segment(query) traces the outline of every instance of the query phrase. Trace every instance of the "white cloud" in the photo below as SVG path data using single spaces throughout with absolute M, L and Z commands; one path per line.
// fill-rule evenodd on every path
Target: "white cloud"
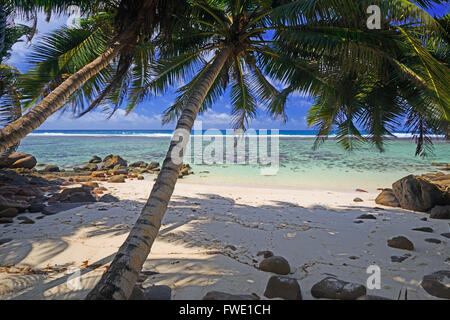
M 86 130 L 143 130 L 162 129 L 161 119 L 161 115 L 148 116 L 136 113 L 126 114 L 125 110 L 119 110 L 108 120 L 108 114 L 100 112 L 92 112 L 81 118 L 77 118 L 71 113 L 61 113 L 51 116 L 39 130 L 74 130 L 72 129 Z
M 230 125 L 231 121 L 231 117 L 229 114 L 225 113 L 218 113 L 211 109 L 206 112 L 198 117 L 196 121 L 202 121 L 204 127 L 211 127 L 219 125 Z

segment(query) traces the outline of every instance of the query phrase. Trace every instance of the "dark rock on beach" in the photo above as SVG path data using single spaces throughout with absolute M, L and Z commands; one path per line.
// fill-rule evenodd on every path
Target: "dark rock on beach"
M 364 214 L 360 216 L 356 219 L 363 220 L 374 220 L 378 219 L 373 215 L 369 214 Z
M 428 227 L 421 227 L 419 228 L 415 228 L 411 230 L 415 231 L 428 233 L 432 233 L 435 231 L 432 228 Z
M 113 156 L 109 156 L 105 158 L 102 168 L 105 169 L 112 169 L 118 165 L 122 167 L 127 167 L 128 165 L 127 161 L 117 155 Z
M 398 200 L 392 190 L 393 189 L 386 189 L 382 191 L 382 193 L 375 199 L 376 204 L 391 207 L 397 208 L 401 206 Z
M 426 241 L 424 242 L 426 242 L 434 244 L 441 244 L 442 242 L 441 240 L 432 238 L 428 238 L 424 240 Z
M 147 166 L 147 170 L 154 170 L 160 167 L 160 163 L 156 162 L 152 162 Z
M 443 220 L 446 219 L 450 219 L 450 205 L 445 205 L 447 206 L 438 206 L 434 207 L 431 211 L 430 218 L 433 219 L 439 219 Z
M 99 157 L 95 155 L 89 162 L 89 163 L 94 164 L 98 164 L 102 162 L 102 159 Z
M 19 160 L 10 166 L 10 168 L 14 168 L 21 169 L 19 168 L 28 169 L 32 169 L 36 166 L 37 162 L 36 158 L 34 156 L 30 156 Z
M 124 175 L 116 175 L 118 176 L 114 176 L 109 179 L 108 182 L 113 183 L 125 183 L 126 181 L 126 176 Z
M 30 206 L 27 202 L 19 200 L 14 200 L 6 198 L 2 196 L 0 196 L 0 210 L 3 210 L 13 208 L 17 209 L 19 212 L 23 212 L 24 211 Z
M 412 251 L 413 249 L 414 251 L 414 246 L 412 242 L 410 240 L 403 236 L 398 236 L 388 240 L 388 246 L 394 248 Z
M 19 213 L 19 210 L 15 208 L 7 208 L 9 209 L 5 209 L 1 211 L 0 212 L 0 218 L 12 218 L 16 217 Z
M 277 256 L 272 256 L 274 257 L 267 258 L 262 261 L 259 266 L 259 269 L 266 272 L 270 272 L 281 275 L 285 275 L 289 274 L 291 270 L 290 266 L 288 262 L 285 258 Z
M 92 188 L 88 187 L 84 187 L 72 188 L 63 190 L 60 194 L 56 194 L 51 198 L 49 202 L 57 202 L 80 203 L 89 203 L 96 202 L 96 199 L 91 195 Z
M 43 170 L 45 172 L 60 172 L 60 168 L 58 166 L 54 165 L 50 165 L 46 166 Z
M 127 167 L 123 167 L 117 166 L 109 172 L 112 175 L 116 176 L 120 175 L 124 175 L 124 176 L 128 175 L 128 169 Z
M 395 263 L 401 263 L 411 257 L 411 255 L 410 254 L 406 254 L 402 256 L 393 256 L 391 257 L 391 261 Z
M 11 218 L 0 218 L 0 224 L 9 224 L 13 223 L 13 219 Z
M 32 213 L 37 213 L 42 212 L 45 208 L 46 206 L 44 204 L 36 203 L 35 204 L 31 204 L 29 208 L 28 209 L 29 212 Z
M 29 154 L 17 152 L 12 152 L 14 153 L 8 154 L 0 155 L 0 168 L 9 168 L 14 169 L 19 168 L 28 169 L 32 169 L 37 165 L 37 161 L 35 157 Z
M 21 221 L 20 224 L 36 224 L 34 223 L 36 222 L 31 219 L 27 217 L 23 216 L 21 217 L 19 217 L 18 220 Z
M 292 278 L 285 277 L 279 276 L 274 276 L 270 278 L 265 291 L 264 296 L 270 299 L 277 298 L 281 298 L 287 300 L 302 300 L 301 288 L 297 280 Z
M 86 165 L 82 168 L 82 171 L 88 171 L 93 172 L 98 170 L 98 168 L 97 164 L 91 163 L 90 163 Z
M 442 185 L 432 181 L 426 176 L 416 176 L 410 175 L 400 180 L 393 184 L 393 191 L 400 204 L 403 209 L 422 212 L 427 212 L 436 206 L 450 204 L 450 194 Z
M 0 157 L 0 168 L 10 168 L 11 165 L 17 161 L 26 157 L 30 156 L 30 155 L 23 153 L 18 152 L 14 152 L 10 154 L 1 154 Z
M 431 295 L 440 298 L 446 299 L 450 299 L 450 272 L 448 269 L 443 271 L 439 271 L 429 275 L 424 276 L 423 281 L 422 279 L 421 285 L 424 289 L 426 291 Z
M 120 200 L 118 198 L 108 194 L 103 196 L 98 200 L 98 202 L 107 203 L 113 203 L 120 202 Z
M 133 163 L 129 165 L 129 167 L 134 168 L 147 168 L 148 164 L 146 162 L 142 161 L 138 161 L 138 162 Z
M 160 285 L 158 286 L 153 286 L 149 287 L 144 290 L 144 294 L 146 298 L 146 300 L 163 300 L 167 301 L 172 299 L 172 290 L 171 288 L 167 286 Z
M 311 291 L 312 297 L 319 299 L 323 298 L 327 299 L 348 300 L 355 300 L 361 297 L 366 295 L 367 291 L 365 286 L 353 283 L 346 282 L 333 277 L 327 277 L 312 287 Z

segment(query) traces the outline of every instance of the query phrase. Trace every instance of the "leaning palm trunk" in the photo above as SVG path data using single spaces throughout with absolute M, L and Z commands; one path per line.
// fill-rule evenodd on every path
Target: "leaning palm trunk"
M 174 161 L 173 157 L 179 146 L 180 141 L 173 139 L 159 175 L 148 200 L 141 213 L 140 217 L 131 231 L 128 237 L 117 253 L 112 263 L 100 281 L 86 298 L 90 300 L 124 300 L 129 298 L 136 283 L 139 275 L 160 229 L 162 221 L 175 187 L 181 166 L 180 161 Z M 223 67 L 231 52 L 231 48 L 225 47 L 218 55 L 199 81 L 199 86 L 194 90 L 187 103 L 177 124 L 177 130 L 181 130 L 187 134 L 183 139 L 189 139 L 195 120 L 207 94 Z
M 12 122 L 16 121 L 18 118 L 19 120 L 22 115 L 22 109 L 19 101 L 18 99 L 16 103 L 13 107 L 11 111 L 11 116 Z M 20 142 L 18 142 L 18 143 L 8 148 L 5 153 L 8 154 L 10 154 L 14 152 L 19 148 L 20 144 Z
M 46 119 L 63 107 L 65 99 L 67 99 L 87 81 L 98 73 L 108 65 L 120 52 L 125 45 L 125 41 L 115 41 L 113 45 L 100 56 L 90 63 L 85 66 L 66 80 L 46 97 L 42 101 L 40 104 L 35 107 L 29 112 L 17 120 L 0 131 L 0 152 L 4 151 L 18 143 L 30 133 L 42 125 Z

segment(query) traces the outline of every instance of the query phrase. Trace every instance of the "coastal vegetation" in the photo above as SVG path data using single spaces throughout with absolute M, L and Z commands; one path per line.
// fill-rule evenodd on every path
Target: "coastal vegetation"
M 176 103 L 168 108 L 164 116 L 165 122 L 177 121 L 176 128 L 189 134 L 181 140 L 172 141 L 149 198 L 132 230 L 99 283 L 89 295 L 87 299 L 128 299 L 131 294 L 159 231 L 183 164 L 174 160 L 174 150 L 187 141 L 197 116 L 213 106 L 215 101 L 227 92 L 231 92 L 233 123 L 236 130 L 245 130 L 251 120 L 255 118 L 257 105 L 262 104 L 274 118 L 287 119 L 286 102 L 289 95 L 297 92 L 314 97 L 314 103 L 309 113 L 308 122 L 319 130 L 316 147 L 333 132 L 337 130 L 337 139 L 348 151 L 368 141 L 382 151 L 385 138 L 401 125 L 416 136 L 417 154 L 424 155 L 431 142 L 430 134 L 449 135 L 450 105 L 448 58 L 448 31 L 445 20 L 437 21 L 413 2 L 400 0 L 354 1 L 257 1 L 193 0 L 180 7 L 178 1 L 123 1 L 81 3 L 92 16 L 83 20 L 81 28 L 63 29 L 45 38 L 32 54 L 32 70 L 20 78 L 22 101 L 29 111 L 0 131 L 0 151 L 5 151 L 43 124 L 52 114 L 64 108 L 71 108 L 81 116 L 103 105 L 110 105 L 113 112 L 125 105 L 129 112 L 146 99 L 166 91 L 182 82 Z M 366 8 L 375 3 L 384 11 L 381 30 L 368 30 Z M 440 1 L 416 1 L 424 7 Z M 278 89 L 274 82 L 283 83 L 283 90 Z M 11 1 L 18 6 L 22 1 Z M 367 138 L 361 131 L 370 133 Z

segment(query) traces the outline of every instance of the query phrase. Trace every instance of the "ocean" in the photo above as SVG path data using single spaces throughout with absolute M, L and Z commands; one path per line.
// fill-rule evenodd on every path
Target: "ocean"
M 236 164 L 225 161 L 213 164 L 206 164 L 200 161 L 190 162 L 195 174 L 184 179 L 182 183 L 191 183 L 252 186 L 257 187 L 337 190 L 342 191 L 352 191 L 358 188 L 374 191 L 378 188 L 390 187 L 395 181 L 409 174 L 420 174 L 438 171 L 437 167 L 430 165 L 434 162 L 450 162 L 450 144 L 439 138 L 435 140 L 433 154 L 425 158 L 415 157 L 415 144 L 411 137 L 405 133 L 398 133 L 396 139 L 392 139 L 386 143 L 386 152 L 381 153 L 369 144 L 364 144 L 352 152 L 347 152 L 331 138 L 318 149 L 312 150 L 316 133 L 312 131 L 293 131 L 281 130 L 277 132 L 257 132 L 253 134 L 259 139 L 270 137 L 279 145 L 279 163 L 276 172 L 268 175 L 261 169 L 268 168 L 246 148 L 245 163 Z M 92 131 L 73 130 L 69 131 L 36 131 L 22 141 L 18 151 L 34 154 L 39 163 L 54 164 L 67 169 L 83 165 L 95 155 L 103 157 L 109 154 L 118 154 L 131 163 L 137 161 L 162 161 L 166 154 L 173 132 L 166 130 L 138 130 L 134 131 L 120 130 L 110 131 L 100 130 Z M 209 132 L 196 132 L 193 139 L 202 133 L 209 141 L 203 141 L 203 147 L 207 147 L 213 141 L 220 141 L 221 136 L 226 131 L 213 131 Z M 269 140 L 268 149 L 272 151 L 272 144 Z M 256 137 L 250 136 L 247 141 Z

